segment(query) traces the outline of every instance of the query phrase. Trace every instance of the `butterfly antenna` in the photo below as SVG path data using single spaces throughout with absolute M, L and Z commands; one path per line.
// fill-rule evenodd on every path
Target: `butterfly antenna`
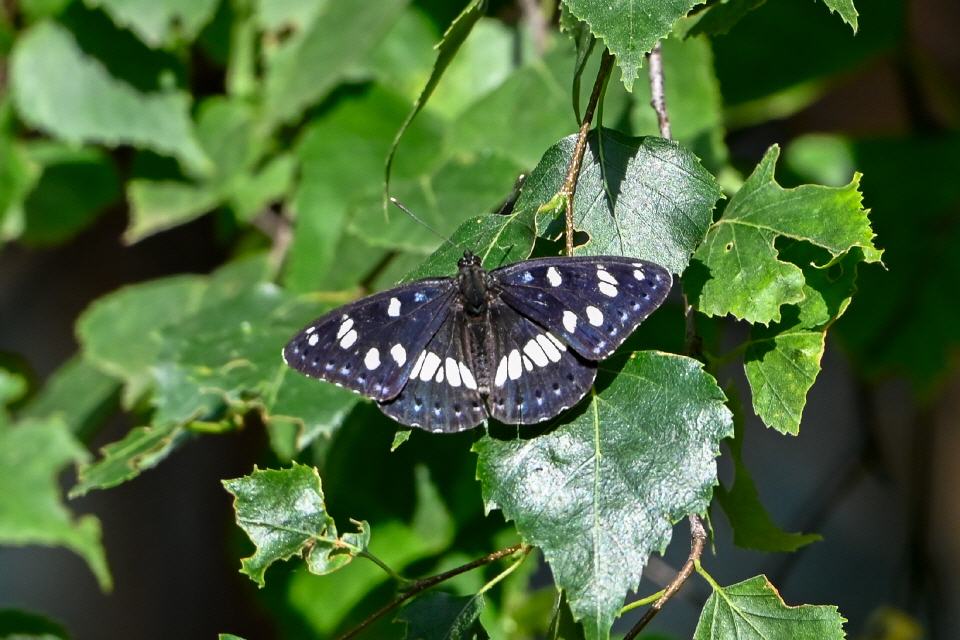
M 435 229 L 416 215 L 402 203 L 391 195 L 389 198 L 390 202 L 413 219 L 415 221 L 424 227 L 451 246 L 459 250 L 463 248 Z

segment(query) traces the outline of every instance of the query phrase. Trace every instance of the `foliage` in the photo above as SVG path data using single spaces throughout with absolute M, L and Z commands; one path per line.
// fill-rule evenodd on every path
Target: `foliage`
M 64 546 L 84 558 L 104 590 L 112 585 L 96 517 L 73 515 L 59 499 L 58 473 L 75 463 L 71 498 L 129 483 L 198 438 L 227 438 L 241 429 L 265 431 L 268 446 L 247 463 L 248 474 L 222 482 L 253 550 L 235 565 L 261 588 L 255 596 L 287 637 L 328 637 L 348 631 L 418 583 L 411 575 L 437 575 L 503 547 L 522 543 L 524 553 L 490 560 L 372 621 L 368 637 L 444 638 L 533 637 L 608 639 L 652 553 L 664 553 L 676 523 L 692 515 L 706 518 L 715 497 L 732 527 L 735 545 L 767 552 L 791 552 L 821 537 L 782 531 L 765 510 L 742 453 L 751 436 L 725 364 L 734 363 L 757 419 L 780 434 L 797 435 L 834 324 L 860 370 L 872 375 L 903 371 L 928 398 L 956 360 L 957 336 L 940 294 L 960 278 L 950 252 L 959 228 L 952 221 L 932 246 L 901 212 L 923 198 L 918 215 L 931 227 L 949 219 L 960 195 L 949 168 L 959 146 L 955 137 L 870 141 L 834 136 L 808 136 L 747 159 L 732 156 L 725 143 L 727 130 L 795 113 L 818 97 L 833 77 L 900 44 L 894 28 L 868 34 L 871 22 L 895 24 L 893 2 L 859 12 L 851 0 L 713 0 L 562 0 L 559 29 L 537 34 L 534 19 L 495 2 L 180 0 L 24 2 L 15 21 L 0 7 L 0 51 L 9 56 L 0 84 L 0 241 L 42 247 L 64 243 L 122 209 L 128 216 L 122 241 L 133 245 L 203 219 L 216 229 L 217 255 L 230 256 L 208 274 L 175 274 L 125 285 L 92 301 L 74 323 L 80 350 L 26 400 L 23 378 L 0 369 L 0 544 Z M 402 280 L 453 274 L 464 247 L 478 254 L 487 269 L 558 251 L 565 232 L 562 189 L 603 50 L 613 53 L 621 81 L 600 78 L 603 94 L 585 149 L 573 204 L 577 255 L 633 255 L 662 264 L 676 275 L 675 296 L 607 362 L 585 400 L 546 425 L 519 428 L 489 423 L 474 433 L 440 436 L 397 428 L 367 401 L 347 391 L 297 375 L 279 357 L 284 343 L 313 316 Z M 834 607 L 788 607 L 763 575 L 723 588 L 698 564 L 711 590 L 694 637 L 840 638 L 845 622 Z M 646 78 L 647 54 L 661 41 L 673 140 L 662 139 Z M 91 454 L 91 442 L 116 412 L 130 416 L 129 429 Z M 898 190 L 899 171 L 936 175 L 935 187 L 919 195 Z M 395 196 L 452 244 L 386 206 L 384 194 Z M 56 624 L 19 612 L 0 612 L 0 623 L 39 628 Z M 539 554 L 550 570 L 551 588 L 530 587 Z M 735 480 L 720 484 L 717 471 L 724 440 Z M 925 309 L 902 331 L 891 330 L 909 304 Z M 684 337 L 687 302 L 695 334 Z M 527 175 L 514 202 L 511 197 L 518 175 Z

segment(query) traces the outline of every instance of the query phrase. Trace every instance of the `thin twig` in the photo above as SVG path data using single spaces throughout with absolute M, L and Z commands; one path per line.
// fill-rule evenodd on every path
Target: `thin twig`
M 665 604 L 681 587 L 694 570 L 702 555 L 707 537 L 706 531 L 699 517 L 694 514 L 689 516 L 691 539 L 691 549 L 687 560 L 674 579 L 665 589 L 661 597 L 648 609 L 644 615 L 625 636 L 623 640 L 631 640 L 636 637 L 645 626 L 658 614 Z
M 690 514 L 689 519 L 691 543 L 689 557 L 675 577 L 666 587 L 662 595 L 645 613 L 626 635 L 623 640 L 633 640 L 660 611 L 669 599 L 675 595 L 693 572 L 702 555 L 707 537 L 707 533 L 701 520 L 696 514 Z M 651 91 L 651 105 L 656 113 L 661 137 L 670 139 L 671 135 L 669 119 L 664 91 L 664 80 L 661 45 L 659 41 L 650 53 L 649 60 L 649 76 Z M 701 351 L 700 342 L 694 321 L 694 311 L 684 293 L 683 299 L 685 315 L 685 349 L 690 356 L 699 356 Z
M 573 208 L 577 182 L 586 148 L 587 136 L 596 110 L 611 70 L 614 57 L 605 49 L 593 89 L 581 123 L 574 149 L 560 193 L 565 203 L 565 223 L 566 255 L 571 256 L 573 252 L 574 228 Z
M 661 44 L 659 40 L 650 53 L 648 58 L 649 76 L 651 91 L 651 105 L 657 114 L 660 136 L 666 139 L 671 139 L 671 131 L 664 90 L 664 79 Z
M 533 548 L 520 542 L 519 544 L 499 550 L 443 573 L 416 581 L 392 601 L 369 616 L 351 630 L 341 636 L 339 640 L 348 640 L 355 637 L 367 627 L 410 599 L 422 592 L 453 577 L 519 552 L 526 554 Z
M 293 239 L 292 225 L 283 208 L 269 207 L 252 220 L 252 225 L 271 238 L 271 246 L 268 256 L 268 261 L 272 274 L 276 275 L 282 266 Z

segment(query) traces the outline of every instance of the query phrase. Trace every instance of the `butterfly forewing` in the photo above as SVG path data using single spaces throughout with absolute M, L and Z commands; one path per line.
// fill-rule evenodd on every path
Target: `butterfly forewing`
M 438 432 L 455 432 L 475 427 L 489 416 L 478 388 L 478 372 L 468 355 L 464 339 L 464 330 L 466 323 L 462 309 L 455 309 L 448 317 L 433 337 L 420 352 L 414 355 L 415 361 L 407 382 L 400 394 L 388 402 L 381 404 L 381 410 L 387 415 L 404 424 Z
M 289 366 L 307 375 L 336 383 L 379 401 L 389 400 L 400 392 L 416 362 L 416 358 L 449 315 L 456 290 L 451 279 L 432 279 L 415 282 L 371 296 L 341 307 L 314 321 L 294 337 L 283 350 L 283 357 Z
M 497 302 L 490 307 L 490 323 L 493 339 L 493 356 L 490 362 L 488 407 L 492 416 L 503 422 L 513 424 L 530 424 L 546 420 L 577 403 L 588 391 L 596 376 L 596 365 L 580 357 L 551 332 L 536 324 L 502 302 Z
M 585 358 L 596 361 L 609 357 L 642 321 L 661 304 L 669 292 L 672 282 L 671 274 L 659 265 L 633 258 L 609 256 L 586 256 L 567 258 L 541 258 L 517 263 L 491 272 L 501 290 L 500 298 L 523 315 L 549 330 Z

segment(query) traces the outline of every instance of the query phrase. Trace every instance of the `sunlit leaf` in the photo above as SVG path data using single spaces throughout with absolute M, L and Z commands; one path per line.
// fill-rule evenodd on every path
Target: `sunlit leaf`
M 241 572 L 246 574 L 260 586 L 265 586 L 265 570 L 276 561 L 302 556 L 311 572 L 321 575 L 337 570 L 349 562 L 369 545 L 370 533 L 366 523 L 357 523 L 359 531 L 338 536 L 336 526 L 327 511 L 319 476 L 314 468 L 295 464 L 291 468 L 281 470 L 255 469 L 251 475 L 223 482 L 224 486 L 235 498 L 236 521 L 256 546 L 255 554 L 243 560 Z
M 88 6 L 103 9 L 119 26 L 131 28 L 144 42 L 153 47 L 170 45 L 178 40 L 191 41 L 203 26 L 211 19 L 218 4 L 217 0 L 84 0 Z
M 583 621 L 588 639 L 606 639 L 628 591 L 636 588 L 650 552 L 662 551 L 670 540 L 672 524 L 688 513 L 703 512 L 709 503 L 716 476 L 716 461 L 721 439 L 732 435 L 732 419 L 716 382 L 692 359 L 655 352 L 639 352 L 612 378 L 602 379 L 587 400 L 563 416 L 559 425 L 538 437 L 507 440 L 486 436 L 473 446 L 479 455 L 477 471 L 489 509 L 498 508 L 512 521 L 525 541 L 542 549 L 559 588 L 565 590 L 575 617 Z
M 705 605 L 694 635 L 694 640 L 726 640 L 731 637 L 746 640 L 840 640 L 846 637 L 843 628 L 844 621 L 834 606 L 787 606 L 773 586 L 764 576 L 757 576 L 748 580 L 726 587 L 714 586 L 714 591 Z

